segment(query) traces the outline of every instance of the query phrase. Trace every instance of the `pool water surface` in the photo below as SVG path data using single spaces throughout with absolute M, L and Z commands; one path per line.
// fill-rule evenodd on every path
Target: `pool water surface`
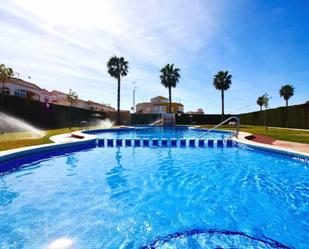
M 285 156 L 239 146 L 228 148 L 196 148 L 128 147 L 95 147 L 78 151 L 23 163 L 22 168 L 0 175 L 0 248 L 174 248 L 309 248 L 309 211 L 308 207 L 309 187 L 308 163 L 295 160 Z

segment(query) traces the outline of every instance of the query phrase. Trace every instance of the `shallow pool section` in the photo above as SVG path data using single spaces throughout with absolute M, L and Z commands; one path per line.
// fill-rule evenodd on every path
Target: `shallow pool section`
M 38 159 L 32 157 L 31 162 L 21 161 L 23 168 L 0 176 L 0 248 L 59 248 L 90 248 L 305 248 L 309 248 L 309 226 L 308 217 L 309 184 L 308 163 L 299 161 L 283 156 L 240 146 L 228 148 L 152 147 L 96 147 Z

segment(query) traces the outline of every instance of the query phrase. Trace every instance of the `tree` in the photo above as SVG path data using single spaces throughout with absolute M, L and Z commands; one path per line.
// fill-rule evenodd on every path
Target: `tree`
M 120 122 L 120 93 L 121 77 L 127 76 L 129 67 L 128 68 L 128 63 L 123 57 L 119 57 L 113 56 L 108 60 L 107 65 L 108 72 L 112 78 L 113 77 L 116 78 L 118 83 L 117 92 L 117 123 L 119 126 Z
M 258 98 L 256 102 L 258 106 L 259 104 L 260 108 L 260 111 L 262 111 L 262 107 L 264 103 L 263 100 L 264 102 L 263 96 L 262 96 L 258 97 Z
M 71 111 L 73 102 L 78 98 L 78 96 L 76 92 L 71 89 L 70 89 L 68 94 L 67 95 L 67 99 L 70 104 L 69 111 L 69 128 L 71 129 L 72 124 L 71 123 Z
M 283 97 L 286 102 L 286 107 L 288 107 L 288 102 L 289 98 L 293 96 L 294 94 L 294 87 L 291 85 L 287 84 L 282 86 L 279 92 L 280 93 L 280 97 Z
M 213 84 L 216 89 L 221 91 L 222 112 L 222 117 L 221 115 L 222 122 L 224 119 L 224 91 L 230 88 L 230 87 L 232 83 L 231 81 L 232 75 L 229 75 L 228 71 L 219 71 L 214 77 Z
M 4 91 L 5 81 L 11 77 L 13 76 L 13 72 L 12 68 L 8 68 L 3 64 L 1 64 L 0 67 L 0 80 L 2 81 L 1 98 L 1 105 L 3 110 L 4 108 Z
M 180 76 L 180 69 L 178 68 L 174 68 L 174 64 L 166 64 L 160 71 L 160 77 L 161 83 L 164 87 L 168 88 L 169 94 L 169 108 L 168 112 L 171 113 L 172 113 L 171 106 L 172 108 L 172 104 L 171 89 L 172 87 L 175 88 L 181 77 Z
M 268 129 L 267 124 L 267 109 L 269 105 L 269 100 L 270 98 L 266 92 L 263 96 L 261 96 L 263 101 L 263 105 L 265 109 L 264 122 L 265 130 L 267 130 Z

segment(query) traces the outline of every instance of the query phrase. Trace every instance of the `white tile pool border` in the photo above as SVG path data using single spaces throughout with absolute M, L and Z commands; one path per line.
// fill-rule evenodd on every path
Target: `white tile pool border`
M 25 156 L 34 154 L 39 152 L 43 152 L 55 150 L 63 148 L 76 146 L 89 143 L 97 143 L 97 136 L 92 134 L 88 134 L 81 131 L 69 133 L 53 136 L 49 139 L 54 143 L 26 147 L 15 149 L 8 150 L 4 151 L 0 151 L 0 162 L 1 162 L 18 158 Z M 248 140 L 244 137 L 251 135 L 250 133 L 240 132 L 238 138 L 232 138 L 236 142 L 254 148 L 264 150 L 281 154 L 285 154 L 290 156 L 306 160 L 309 162 L 309 154 L 288 149 L 282 147 L 259 143 Z M 96 131 L 107 132 L 111 130 L 120 130 L 124 128 L 111 128 L 113 129 L 95 130 L 91 130 L 91 133 L 95 133 Z M 194 127 L 194 129 L 199 130 L 208 130 L 205 129 Z M 74 136 L 80 137 L 81 138 L 71 137 Z

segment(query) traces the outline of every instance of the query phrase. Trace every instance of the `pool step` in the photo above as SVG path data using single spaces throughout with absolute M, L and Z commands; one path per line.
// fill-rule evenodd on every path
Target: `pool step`
M 119 138 L 114 139 L 110 138 L 108 139 L 98 139 L 98 147 L 156 147 L 233 147 L 237 144 L 231 139 L 208 139 L 198 138 L 200 139 L 192 138 L 182 138 L 178 139 L 174 138 L 169 139 L 165 138 L 160 139 L 158 138 L 151 138 L 153 139 L 146 138 L 140 139 L 142 138 L 127 138 L 123 139 Z

